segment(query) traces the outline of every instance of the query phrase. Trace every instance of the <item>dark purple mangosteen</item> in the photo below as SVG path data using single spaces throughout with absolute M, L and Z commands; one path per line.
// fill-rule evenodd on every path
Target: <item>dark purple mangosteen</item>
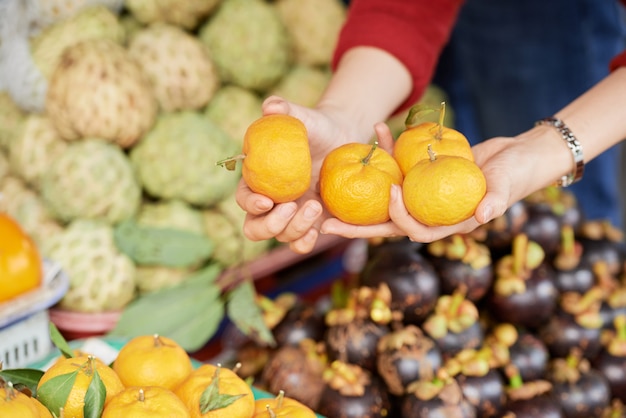
M 582 258 L 582 253 L 583 247 L 575 238 L 575 233 L 573 227 L 569 225 L 564 225 L 561 230 L 561 242 L 558 250 L 552 261 L 552 266 L 555 272 L 555 284 L 559 292 L 574 292 L 583 293 L 590 289 L 595 283 L 595 279 L 593 269 L 587 258 Z
M 322 339 L 325 332 L 325 328 L 324 315 L 312 304 L 302 300 L 298 300 L 295 305 L 288 309 L 282 320 L 271 329 L 274 336 L 277 346 L 290 345 L 296 345 L 302 340 L 306 338 L 318 341 Z
M 626 403 L 626 316 L 621 315 L 615 319 L 615 332 L 611 334 L 600 353 L 592 361 L 593 367 L 604 375 L 608 382 L 611 389 L 611 394 L 613 398 L 618 398 L 622 402 Z
M 465 297 L 465 288 L 461 286 L 451 295 L 443 295 L 438 298 L 437 304 L 433 312 L 423 323 L 422 328 L 438 345 L 444 359 L 451 357 L 464 349 L 478 348 L 483 344 L 484 336 L 482 325 L 479 320 L 479 313 L 476 305 Z
M 551 362 L 549 378 L 553 386 L 553 391 L 567 418 L 580 418 L 599 417 L 610 404 L 611 400 L 611 390 L 608 381 L 602 373 L 590 367 L 588 360 L 580 357 L 580 354 L 574 353 L 565 358 L 555 358 Z
M 545 378 L 548 367 L 549 357 L 549 351 L 543 342 L 536 336 L 532 333 L 525 331 L 520 331 L 516 341 L 509 348 L 510 363 L 516 366 L 523 381 L 532 381 Z
M 332 309 L 326 313 L 325 320 L 327 328 L 323 340 L 326 345 L 326 350 L 329 360 L 339 360 L 343 362 L 357 365 L 371 372 L 376 371 L 377 346 L 380 338 L 391 331 L 390 325 L 394 316 L 389 306 L 391 301 L 391 293 L 386 284 L 382 283 L 375 289 L 365 286 L 353 289 L 350 293 L 346 307 Z
M 446 238 L 428 244 L 425 248 L 424 254 L 431 262 L 441 281 L 441 290 L 443 294 L 451 294 L 462 284 L 467 290 L 467 299 L 477 303 L 489 290 L 493 281 L 493 267 L 489 248 L 466 234 L 455 234 Z
M 505 369 L 505 375 L 509 379 L 509 383 L 506 388 L 506 392 L 507 398 L 500 417 L 505 418 L 565 418 L 565 414 L 553 392 L 552 384 L 547 380 L 541 379 L 529 381 L 523 381 L 520 376 L 519 371 L 514 365 L 510 364 Z
M 431 374 L 439 369 L 442 363 L 441 353 L 435 342 L 423 333 L 421 329 L 413 325 L 407 325 L 381 337 L 378 343 L 377 368 L 378 375 L 382 378 L 391 394 L 397 396 L 401 396 L 405 394 L 409 384 L 421 378 L 426 374 Z
M 360 275 L 360 285 L 377 288 L 381 283 L 386 283 L 392 294 L 391 309 L 402 313 L 404 323 L 419 325 L 432 310 L 440 293 L 440 280 L 432 265 L 420 252 L 420 246 L 407 240 L 398 241 L 394 240 L 381 243 L 373 250 Z
M 604 293 L 605 297 L 600 308 L 600 315 L 602 319 L 604 329 L 613 329 L 614 322 L 615 318 L 621 315 L 626 315 L 626 282 L 618 280 L 617 277 L 609 272 L 608 264 L 603 261 L 598 261 L 593 265 L 593 269 L 596 279 L 597 285 Z
M 566 357 L 574 350 L 580 351 L 584 357 L 593 358 L 599 353 L 601 348 L 602 320 L 599 310 L 602 302 L 603 292 L 599 287 L 594 287 L 584 294 L 569 292 L 563 294 L 559 302 L 559 307 L 554 315 L 539 330 L 538 334 L 547 347 L 552 357 Z
M 532 329 L 539 327 L 551 317 L 557 306 L 558 292 L 554 283 L 554 272 L 552 268 L 545 260 L 545 254 L 540 246 L 536 242 L 530 241 L 525 234 L 519 234 L 514 238 L 512 253 L 500 259 L 496 266 L 496 277 L 492 291 L 487 298 L 490 313 L 495 320 L 510 323 L 514 325 Z
M 326 369 L 324 373 L 326 384 L 321 394 L 319 404 L 316 410 L 319 414 L 329 417 L 338 418 L 378 418 L 389 417 L 391 405 L 388 393 L 384 384 L 377 376 L 358 366 L 334 360 Z
M 625 258 L 625 245 L 622 231 L 607 221 L 588 221 L 583 223 L 578 234 L 578 239 L 583 247 L 582 257 L 587 260 L 593 266 L 596 262 L 601 261 L 606 262 L 609 273 L 615 276 L 619 275 L 622 270 Z
M 401 418 L 443 418 L 447 417 L 464 418 L 478 418 L 476 410 L 464 396 L 462 391 L 457 381 L 451 377 L 444 380 L 437 378 L 430 380 L 419 380 L 409 385 L 408 392 L 403 398 L 401 406 Z
M 323 376 L 324 371 L 327 366 L 323 343 L 316 342 L 305 338 L 296 346 L 287 345 L 280 347 L 271 354 L 263 369 L 260 380 L 257 381 L 257 385 L 271 393 L 278 393 L 282 390 L 289 394 L 289 397 L 297 400 L 314 410 L 318 407 L 320 397 L 325 384 Z

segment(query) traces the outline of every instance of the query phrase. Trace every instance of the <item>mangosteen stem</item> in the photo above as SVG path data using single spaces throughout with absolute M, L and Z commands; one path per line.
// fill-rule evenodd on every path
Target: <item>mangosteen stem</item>
M 505 372 L 509 380 L 509 387 L 512 389 L 516 389 L 522 387 L 524 383 L 520 373 L 516 366 L 510 364 L 505 368 Z
M 374 141 L 366 157 L 361 160 L 362 164 L 364 165 L 368 165 L 372 157 L 375 150 L 378 146 L 378 142 L 376 141 Z
M 467 288 L 464 284 L 460 284 L 451 297 L 449 306 L 447 314 L 448 318 L 452 318 L 457 317 L 460 309 L 466 297 Z
M 616 330 L 616 339 L 623 340 L 621 341 L 626 341 L 626 315 L 618 315 L 614 320 L 614 326 Z
M 528 243 L 528 238 L 526 234 L 518 234 L 514 239 L 512 244 L 513 266 L 512 264 L 513 273 L 517 276 L 521 276 L 524 269 L 526 263 Z

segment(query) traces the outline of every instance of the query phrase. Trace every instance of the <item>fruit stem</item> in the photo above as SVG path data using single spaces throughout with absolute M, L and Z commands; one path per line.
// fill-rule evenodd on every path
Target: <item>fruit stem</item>
M 266 408 L 269 414 L 270 418 L 277 418 L 277 416 L 271 408 L 269 404 L 268 405 L 267 403 Z
M 509 388 L 516 389 L 522 387 L 524 383 L 517 367 L 511 364 L 505 369 L 505 371 L 507 376 L 509 380 Z
M 524 234 L 519 234 L 514 238 L 513 243 L 512 254 L 513 252 L 513 273 L 517 276 L 521 276 L 522 272 L 524 271 L 524 267 L 526 263 L 527 250 L 528 246 L 528 237 Z
M 145 402 L 145 396 L 144 389 L 142 388 L 139 389 L 138 397 L 139 398 L 137 398 L 139 402 Z
M 436 139 L 441 140 L 443 136 L 443 127 L 445 116 L 445 101 L 442 101 L 440 107 L 439 117 L 438 124 L 438 131 L 436 135 L 435 134 Z
M 280 390 L 276 398 L 277 404 L 277 408 L 279 411 L 282 407 L 284 399 L 285 394 L 284 390 Z
M 154 340 L 154 347 L 161 347 L 163 345 L 159 335 L 155 333 L 153 336 Z
M 371 147 L 369 152 L 366 157 L 361 160 L 362 164 L 367 165 L 368 165 L 370 160 L 372 157 L 375 150 L 378 146 L 378 142 L 376 141 L 375 140 Z
M 431 144 L 428 144 L 427 149 L 427 153 L 428 151 L 429 158 L 431 162 L 436 160 L 436 154 L 432 149 Z
M 216 161 L 216 165 L 224 167 L 228 170 L 231 171 L 235 169 L 237 161 L 242 160 L 247 156 L 244 154 L 237 154 L 239 155 L 232 156 L 222 160 Z
M 614 320 L 614 326 L 616 330 L 617 336 L 616 334 L 616 339 L 618 339 L 622 341 L 626 341 L 626 315 L 618 315 Z

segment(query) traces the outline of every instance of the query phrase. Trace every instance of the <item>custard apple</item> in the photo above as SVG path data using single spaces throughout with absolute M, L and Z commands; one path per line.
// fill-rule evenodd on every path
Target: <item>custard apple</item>
M 173 24 L 188 30 L 195 29 L 201 21 L 205 19 L 217 7 L 221 0 L 125 0 L 126 7 L 137 20 L 144 24 L 149 24 L 157 22 L 163 22 Z
M 199 234 L 205 234 L 203 219 L 201 212 L 181 200 L 166 200 L 155 202 L 144 202 L 141 207 L 137 216 L 137 223 L 142 226 L 177 229 Z M 196 268 L 177 268 L 153 265 L 137 265 L 136 274 L 137 286 L 140 294 L 154 291 L 166 287 L 175 285 L 185 280 Z
M 42 249 L 42 254 L 46 257 L 59 263 L 69 277 L 70 281 L 69 289 L 59 303 L 60 307 L 69 310 L 83 312 L 103 312 L 123 309 L 128 303 L 134 299 L 136 290 L 135 281 L 135 266 L 130 258 L 118 250 L 114 243 L 112 226 L 100 221 L 79 219 L 74 221 L 62 232 L 46 240 Z
M 4 178 L 0 177 L 0 212 L 6 213 L 15 219 L 39 247 L 50 237 L 60 232 L 63 228 L 54 218 L 43 202 L 40 196 L 26 185 L 22 180 L 17 177 L 11 176 L 5 176 Z
M 28 183 L 32 188 L 39 189 L 40 178 L 47 173 L 52 162 L 62 155 L 68 146 L 67 142 L 60 138 L 56 130 L 47 116 L 36 114 L 29 114 L 11 144 L 9 154 L 12 172 L 18 175 Z
M 0 180 L 1 182 L 3 178 L 9 174 L 9 161 L 8 157 L 2 149 L 0 149 Z
M 8 151 L 10 142 L 14 137 L 26 115 L 7 92 L 0 92 L 0 150 Z
M 82 141 L 71 143 L 63 154 L 58 157 L 50 167 L 49 171 L 41 180 L 42 196 L 57 218 L 65 222 L 80 218 L 99 218 L 113 224 L 132 218 L 138 210 L 141 200 L 141 189 L 136 179 L 130 162 L 121 148 L 114 144 L 98 139 L 83 139 Z
M 86 137 L 97 137 L 113 142 L 125 148 L 132 146 L 153 126 L 158 107 L 148 80 L 136 61 L 132 58 L 124 47 L 108 39 L 95 39 L 80 42 L 65 49 L 60 61 L 51 78 L 47 94 L 46 109 L 59 134 L 66 140 L 74 140 Z
M 108 8 L 112 13 L 117 13 L 121 10 L 124 0 L 27 0 L 30 16 L 32 21 L 31 25 L 35 31 L 45 28 L 51 25 L 72 17 L 79 13 L 85 8 L 93 6 L 102 6 Z
M 263 0 L 224 0 L 217 11 L 201 28 L 198 36 L 207 46 L 219 70 L 222 81 L 261 92 L 266 90 L 278 81 L 288 70 L 290 63 L 290 44 L 287 32 L 273 5 Z
M 130 151 L 130 157 L 140 182 L 145 190 L 153 197 L 164 199 L 179 199 L 193 205 L 210 206 L 216 203 L 235 190 L 240 177 L 240 167 L 234 173 L 216 165 L 217 161 L 240 153 L 240 148 L 219 128 L 201 113 L 192 111 L 183 111 L 162 114 L 151 131 Z
M 299 63 L 316 66 L 324 66 L 330 64 L 340 31 L 346 19 L 346 8 L 341 0 L 276 0 L 275 6 L 282 21 L 286 27 L 292 42 L 294 54 L 294 60 Z
M 260 96 L 253 91 L 234 85 L 226 85 L 219 89 L 205 108 L 204 114 L 232 138 L 240 148 L 242 146 L 245 133 L 250 124 L 262 116 L 262 100 Z
M 137 32 L 130 42 L 128 48 L 130 55 L 138 62 L 150 81 L 156 98 L 162 110 L 168 112 L 179 110 L 195 110 L 205 106 L 218 88 L 220 82 L 216 67 L 211 59 L 205 46 L 195 37 L 178 27 L 171 25 L 157 23 Z
M 279 82 L 272 90 L 271 93 L 282 97 L 290 101 L 304 106 L 311 107 L 315 106 L 321 97 L 329 82 L 331 76 L 330 71 L 311 66 L 301 65 L 295 65 Z

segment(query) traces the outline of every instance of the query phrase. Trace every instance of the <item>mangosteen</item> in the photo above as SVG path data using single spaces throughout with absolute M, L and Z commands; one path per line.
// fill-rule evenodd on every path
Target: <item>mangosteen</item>
M 324 316 L 313 304 L 299 299 L 285 314 L 283 318 L 272 329 L 272 333 L 278 346 L 289 345 L 296 345 L 302 340 L 306 338 L 318 341 L 324 337 L 325 327 Z
M 553 357 L 565 357 L 574 349 L 579 350 L 584 357 L 592 358 L 599 353 L 601 347 L 602 321 L 599 311 L 602 302 L 603 294 L 601 288 L 593 287 L 584 294 L 573 292 L 564 293 L 561 297 L 557 311 L 539 331 L 539 335 Z
M 523 381 L 532 381 L 545 378 L 549 361 L 549 352 L 543 341 L 532 333 L 525 331 L 518 331 L 518 335 L 515 341 L 509 348 L 509 359 L 510 363 L 516 366 Z
M 455 356 L 460 350 L 479 347 L 483 344 L 484 334 L 482 326 L 478 319 L 480 314 L 474 303 L 465 298 L 465 289 L 462 285 L 451 295 L 443 295 L 438 298 L 437 304 L 433 312 L 424 322 L 422 328 L 438 345 L 444 359 Z
M 489 248 L 485 245 L 480 243 L 467 234 L 455 234 L 446 238 L 432 242 L 425 247 L 425 254 L 432 264 L 441 281 L 441 291 L 445 294 L 451 294 L 461 285 L 465 286 L 467 293 L 466 297 L 473 302 L 479 301 L 488 291 L 493 281 L 493 267 Z
M 505 385 L 501 373 L 495 368 L 500 364 L 499 359 L 494 358 L 494 352 L 488 347 L 484 347 L 479 350 L 471 349 L 465 349 L 452 358 L 448 359 L 437 375 L 441 378 L 451 376 L 455 378 L 461 388 L 464 396 L 474 407 L 479 417 L 496 417 L 502 409 L 506 398 L 504 389 Z
M 528 218 L 522 229 L 525 234 L 532 240 L 540 244 L 549 258 L 556 253 L 560 244 L 561 237 L 560 233 L 562 226 L 569 225 L 576 231 L 583 222 L 583 214 L 574 195 L 570 192 L 563 189 L 550 186 L 535 192 L 524 199 L 527 208 Z
M 324 372 L 324 379 L 326 383 L 320 397 L 319 404 L 316 410 L 319 414 L 329 417 L 338 418 L 380 418 L 390 416 L 391 404 L 388 393 L 382 381 L 375 375 L 356 365 L 345 363 L 337 360 L 330 363 Z
M 501 258 L 496 265 L 496 276 L 492 290 L 487 298 L 489 310 L 493 317 L 500 321 L 531 329 L 537 328 L 551 317 L 556 307 L 558 294 L 554 281 L 554 271 L 545 260 L 545 253 L 539 244 L 528 239 L 526 234 L 518 234 L 513 240 L 512 253 Z
M 573 227 L 569 225 L 564 225 L 561 230 L 561 242 L 558 250 L 552 262 L 555 273 L 555 285 L 560 292 L 573 292 L 584 293 L 596 283 L 592 266 L 586 258 L 582 258 L 582 245 L 575 238 Z
M 609 268 L 607 263 L 603 261 L 598 261 L 593 265 L 593 269 L 596 279 L 597 285 L 604 293 L 605 297 L 600 308 L 600 315 L 602 318 L 604 329 L 613 329 L 614 320 L 617 316 L 626 315 L 626 283 L 621 283 L 616 276 L 609 272 Z
M 501 417 L 506 418 L 512 417 L 517 418 L 565 418 L 564 412 L 557 400 L 552 391 L 552 384 L 546 380 L 536 380 L 525 382 L 521 379 L 519 373 L 513 365 L 507 368 L 506 374 L 509 379 L 509 384 L 506 389 L 507 399 L 502 411 Z
M 440 293 L 440 280 L 432 265 L 420 252 L 420 247 L 408 240 L 385 242 L 372 251 L 370 256 L 359 276 L 360 285 L 376 288 L 382 283 L 386 283 L 389 287 L 392 296 L 391 305 L 392 310 L 402 312 L 404 323 L 419 325 L 432 310 Z
M 323 339 L 326 345 L 326 351 L 330 360 L 339 360 L 343 362 L 357 365 L 369 371 L 376 371 L 377 344 L 380 338 L 391 331 L 390 324 L 395 316 L 390 308 L 391 298 L 391 292 L 385 283 L 381 283 L 377 289 L 363 286 L 351 290 L 346 307 L 332 309 L 326 313 L 325 318 L 327 328 Z
M 556 358 L 551 361 L 549 379 L 552 383 L 553 391 L 567 418 L 587 418 L 601 415 L 610 404 L 611 398 L 611 391 L 608 381 L 602 373 L 591 367 L 588 360 L 581 357 L 580 353 L 574 352 L 565 358 Z
M 436 377 L 432 379 L 424 379 L 413 382 L 408 388 L 408 392 L 404 397 L 401 404 L 401 418 L 442 418 L 446 417 L 469 418 L 474 418 L 478 417 L 476 410 L 472 404 L 465 398 L 458 382 L 452 378 L 441 379 Z
M 438 370 L 442 363 L 442 357 L 438 346 L 415 325 L 407 325 L 380 338 L 377 349 L 377 372 L 386 384 L 391 395 L 400 396 L 406 393 L 407 386 L 414 381 L 418 380 L 427 373 L 431 373 Z
M 593 367 L 602 373 L 608 381 L 611 391 L 612 398 L 617 398 L 626 403 L 626 316 L 622 315 L 615 318 L 615 331 L 610 333 L 600 353 L 592 361 Z
M 475 240 L 484 244 L 490 249 L 491 255 L 493 260 L 497 260 L 502 256 L 509 253 L 514 236 L 522 232 L 522 229 L 528 218 L 528 214 L 526 204 L 522 201 L 517 201 L 507 209 L 503 215 L 495 218 L 486 224 L 480 226 L 470 233 Z
M 257 384 L 271 393 L 277 393 L 282 390 L 289 394 L 289 397 L 294 398 L 312 409 L 317 410 L 321 394 L 325 385 L 323 374 L 327 364 L 323 343 L 303 338 L 297 346 L 288 345 L 280 347 L 272 353 L 263 370 L 260 379 Z
M 578 238 L 583 247 L 582 257 L 588 260 L 589 264 L 593 265 L 599 261 L 607 262 L 608 271 L 613 275 L 617 275 L 621 273 L 625 257 L 624 242 L 623 232 L 608 221 L 588 221 L 583 223 L 578 234 Z

